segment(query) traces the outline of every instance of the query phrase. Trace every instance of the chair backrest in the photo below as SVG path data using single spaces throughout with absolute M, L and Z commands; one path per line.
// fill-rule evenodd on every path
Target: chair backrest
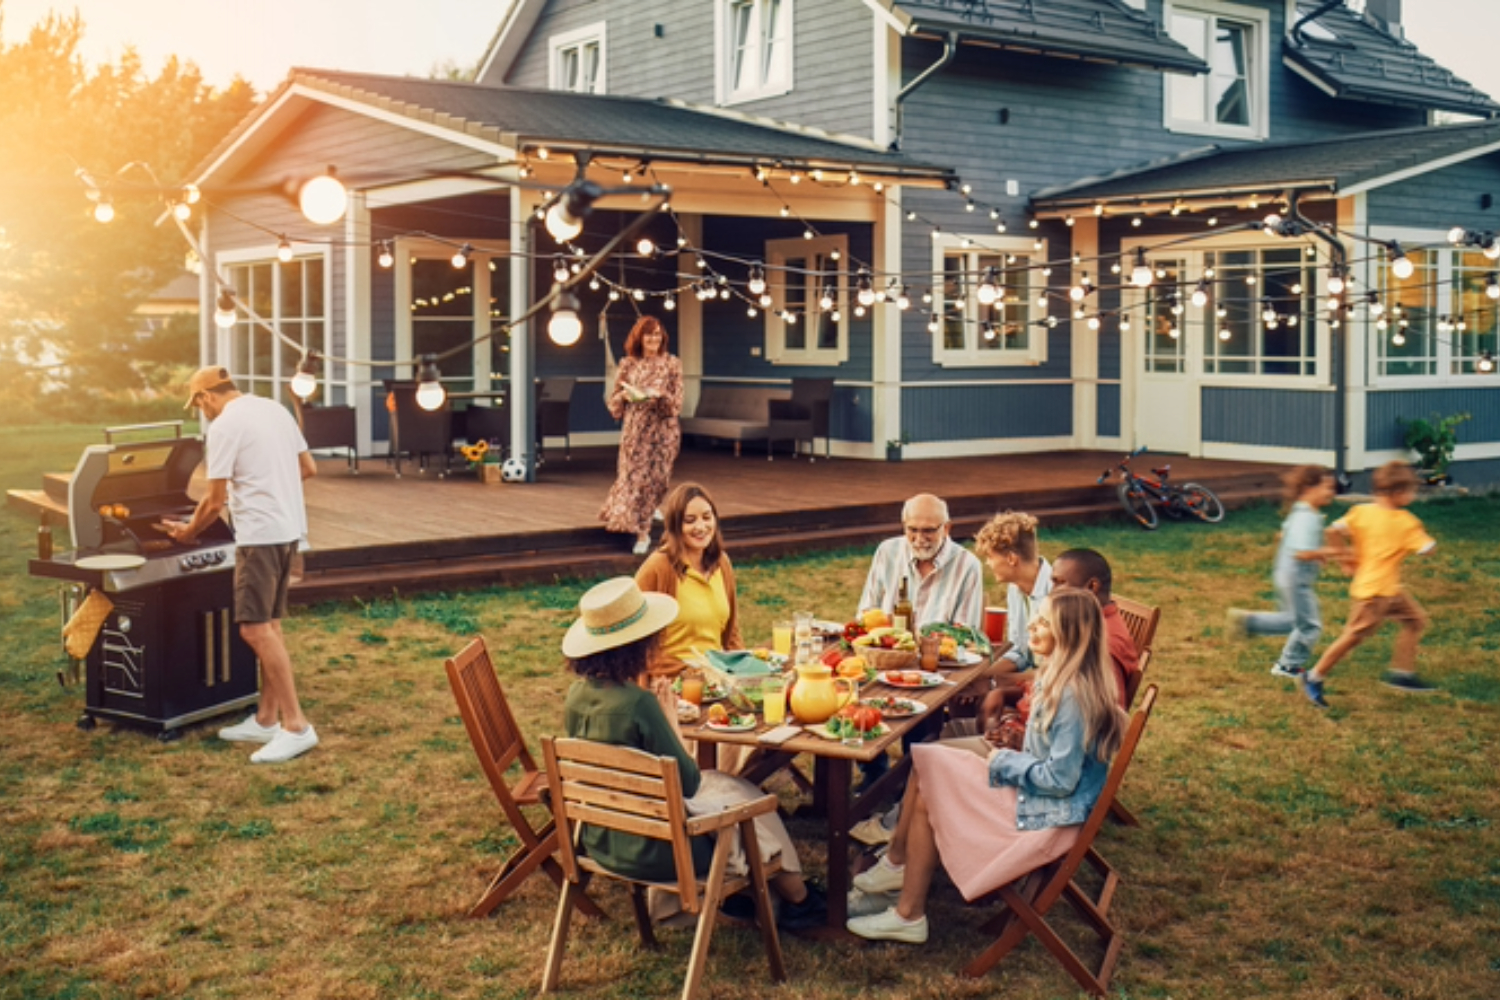
M 1161 612 L 1159 607 L 1151 606 L 1113 594 L 1113 599 L 1122 620 L 1126 625 L 1138 653 L 1152 648 Z
M 576 882 L 579 872 L 572 824 L 580 823 L 672 844 L 677 886 L 663 886 L 679 893 L 683 910 L 697 914 L 700 904 L 692 854 L 686 831 L 687 816 L 676 759 L 652 755 L 642 750 L 572 738 L 546 737 L 542 743 L 553 812 L 559 827 L 559 859 L 568 878 Z
M 509 402 L 497 406 L 470 405 L 464 412 L 464 436 L 471 445 L 483 440 L 497 443 L 507 447 L 511 438 Z
M 1140 705 L 1132 714 L 1126 734 L 1110 768 L 1102 791 L 1072 848 L 1058 865 L 1058 874 L 1049 880 L 1034 903 L 1037 911 L 1044 912 L 1064 889 L 1085 859 L 1099 831 L 1105 823 L 1151 714 L 1158 691 L 1156 685 L 1148 687 Z
M 357 449 L 357 425 L 355 408 L 347 406 L 320 406 L 302 400 L 293 393 L 289 392 L 295 417 L 308 447 L 313 449 L 335 447 Z
M 1153 655 L 1152 649 L 1148 648 L 1140 652 L 1136 670 L 1126 674 L 1125 704 L 1127 708 L 1133 705 Z
M 544 437 L 567 436 L 570 431 L 570 402 L 576 383 L 576 378 L 548 378 L 540 380 L 537 385 L 536 408 L 536 432 L 539 438 Z
M 701 391 L 693 417 L 747 421 L 763 424 L 769 420 L 769 402 L 773 399 L 787 399 L 791 397 L 790 390 L 768 387 L 711 385 L 704 385 Z
M 451 446 L 452 408 L 451 399 L 446 398 L 436 410 L 425 410 L 416 402 L 417 382 L 388 380 L 384 383 L 396 402 L 391 423 L 393 447 L 397 452 L 410 454 L 435 453 L 446 454 Z
M 480 637 L 472 641 L 455 656 L 446 660 L 445 667 L 461 716 L 483 770 L 512 825 L 518 826 L 519 809 L 505 774 L 518 761 L 524 772 L 535 772 L 537 768 L 516 723 L 491 661 L 484 639 Z

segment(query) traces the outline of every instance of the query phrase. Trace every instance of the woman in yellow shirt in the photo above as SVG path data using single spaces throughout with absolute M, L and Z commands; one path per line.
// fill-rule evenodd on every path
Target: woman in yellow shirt
M 696 652 L 743 649 L 737 618 L 735 580 L 732 565 L 724 550 L 716 506 L 704 488 L 691 482 L 678 485 L 663 503 L 664 535 L 658 550 L 650 555 L 636 573 L 636 583 L 644 591 L 673 595 L 679 606 L 678 618 L 663 630 L 660 655 L 650 670 L 655 675 L 676 676 Z

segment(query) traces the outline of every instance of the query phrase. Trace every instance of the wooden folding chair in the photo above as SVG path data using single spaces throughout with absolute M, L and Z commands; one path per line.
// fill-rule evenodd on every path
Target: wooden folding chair
M 1109 921 L 1108 910 L 1121 881 L 1118 874 L 1093 846 L 1139 742 L 1157 696 L 1156 685 L 1147 688 L 1140 708 L 1135 712 L 1099 798 L 1071 850 L 1062 859 L 1047 864 L 1030 875 L 998 890 L 1006 908 L 985 926 L 986 932 L 998 934 L 997 939 L 963 968 L 962 974 L 970 978 L 983 976 L 1032 933 L 1083 989 L 1093 996 L 1104 997 L 1124 942 L 1122 933 Z M 1047 919 L 1059 898 L 1065 898 L 1081 920 L 1093 931 L 1105 951 L 1096 972 L 1091 970 L 1055 931 Z M 1097 895 L 1093 897 L 1074 881 L 1085 861 L 1104 879 Z
M 722 899 L 733 893 L 752 886 L 758 920 L 773 979 L 780 983 L 787 978 L 768 891 L 768 877 L 782 870 L 779 857 L 766 864 L 760 856 L 753 819 L 776 809 L 776 797 L 767 795 L 714 814 L 688 818 L 676 760 L 635 749 L 576 739 L 548 737 L 542 743 L 551 800 L 560 829 L 559 856 L 565 875 L 542 983 L 543 994 L 557 989 L 572 909 L 582 898 L 581 880 L 583 873 L 624 882 L 630 886 L 637 927 L 644 947 L 657 947 L 644 894 L 650 886 L 678 894 L 683 911 L 699 915 L 682 994 L 683 1000 L 693 1000 L 705 971 L 708 948 Z M 649 883 L 618 875 L 575 850 L 577 825 L 581 823 L 671 843 L 677 878 L 673 883 Z M 695 874 L 689 837 L 718 832 L 709 876 L 702 880 Z M 737 825 L 750 875 L 730 878 L 727 867 L 732 839 L 728 832 Z
M 1142 653 L 1152 648 L 1154 643 L 1154 636 L 1160 619 L 1161 611 L 1159 607 L 1151 606 L 1113 594 L 1113 601 L 1134 642 L 1137 652 Z
M 490 660 L 484 639 L 480 636 L 444 664 L 462 718 L 478 759 L 505 815 L 521 841 L 521 847 L 506 860 L 468 916 L 476 918 L 486 916 L 518 888 L 524 880 L 541 867 L 560 887 L 564 881 L 563 871 L 553 858 L 558 849 L 557 832 L 551 818 L 541 828 L 533 828 L 520 807 L 540 805 L 540 792 L 545 786 L 545 776 L 539 771 L 521 735 Z M 591 915 L 602 916 L 602 911 L 586 897 L 579 906 Z M 507 779 L 507 771 L 518 762 L 522 773 L 513 785 Z

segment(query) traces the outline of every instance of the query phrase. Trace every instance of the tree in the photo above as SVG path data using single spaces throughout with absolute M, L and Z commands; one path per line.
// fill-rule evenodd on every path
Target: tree
M 0 2 L 0 160 L 0 362 L 31 365 L 31 376 L 76 390 L 132 390 L 144 388 L 150 376 L 135 363 L 138 345 L 132 313 L 152 292 L 183 271 L 186 247 L 177 228 L 162 220 L 166 196 L 257 101 L 253 88 L 239 77 L 222 91 L 207 86 L 195 65 L 170 58 L 155 79 L 147 76 L 135 51 L 128 48 L 116 64 L 89 69 L 77 53 L 85 26 L 79 17 L 52 14 L 32 28 L 24 41 L 6 45 Z M 104 226 L 94 219 L 85 174 L 116 209 L 115 220 Z

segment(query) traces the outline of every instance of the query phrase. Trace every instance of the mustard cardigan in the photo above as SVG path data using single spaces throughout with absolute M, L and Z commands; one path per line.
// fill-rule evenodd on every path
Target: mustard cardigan
M 661 593 L 676 597 L 679 578 L 665 553 L 659 550 L 650 555 L 635 574 L 636 584 L 644 591 Z M 743 649 L 744 645 L 738 626 L 736 589 L 733 567 L 727 554 L 721 554 L 718 569 L 722 576 L 729 609 L 729 615 L 721 636 L 721 648 L 725 650 Z M 680 671 L 681 664 L 671 664 L 662 672 L 673 673 Z

